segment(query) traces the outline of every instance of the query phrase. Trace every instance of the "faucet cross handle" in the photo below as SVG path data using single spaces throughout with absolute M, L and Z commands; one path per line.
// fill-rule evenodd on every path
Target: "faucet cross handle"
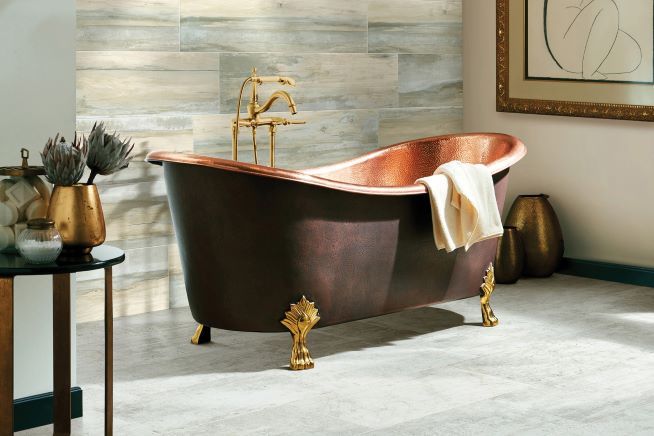
M 284 85 L 295 86 L 296 82 L 293 78 L 282 76 L 262 76 L 260 77 L 255 77 L 254 79 L 258 84 L 269 83 L 278 83 Z

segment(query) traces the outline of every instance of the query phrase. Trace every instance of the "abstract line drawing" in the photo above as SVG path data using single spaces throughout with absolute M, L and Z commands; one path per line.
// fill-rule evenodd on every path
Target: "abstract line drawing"
M 496 0 L 496 112 L 522 113 L 654 122 L 654 0 L 570 1 L 542 0 Z M 604 23 L 600 29 L 611 34 L 610 44 L 601 44 L 602 39 L 594 36 L 598 23 Z M 559 39 L 570 40 L 567 47 L 555 41 L 557 29 L 553 22 L 559 20 Z M 595 12 L 591 20 L 586 19 L 583 10 Z M 572 41 L 575 34 L 584 36 Z
M 550 55 L 560 69 L 570 73 L 579 74 L 583 80 L 607 80 L 611 75 L 632 73 L 639 68 L 643 60 L 643 53 L 640 42 L 620 26 L 620 8 L 614 0 L 545 0 L 543 13 L 545 41 Z

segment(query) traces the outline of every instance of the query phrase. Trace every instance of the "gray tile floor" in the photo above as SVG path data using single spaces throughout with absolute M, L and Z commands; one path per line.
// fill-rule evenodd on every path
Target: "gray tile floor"
M 324 434 L 345 435 L 515 435 L 534 434 L 587 435 L 654 435 L 654 289 L 558 275 L 548 279 L 524 279 L 515 285 L 497 287 L 492 303 L 501 325 L 494 328 L 481 328 L 478 299 L 469 299 L 316 330 L 309 335 L 310 348 L 317 367 L 309 371 L 293 372 L 286 369 L 290 348 L 290 335 L 213 331 L 213 343 L 195 347 L 188 342 L 195 326 L 188 309 L 177 309 L 117 319 L 115 327 L 115 435 L 257 435 Z M 84 390 L 85 416 L 74 421 L 73 434 L 94 435 L 102 434 L 103 380 L 102 323 L 78 325 L 79 381 Z M 51 425 L 20 433 L 24 435 L 51 435 Z

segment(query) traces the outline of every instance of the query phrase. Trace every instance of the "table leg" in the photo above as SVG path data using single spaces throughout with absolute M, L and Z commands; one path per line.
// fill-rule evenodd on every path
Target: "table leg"
M 54 386 L 53 412 L 54 428 L 54 435 L 70 435 L 71 429 L 71 329 L 70 300 L 71 296 L 70 287 L 70 274 L 53 274 L 53 358 L 54 368 L 53 372 Z
M 13 366 L 14 362 L 13 343 L 13 277 L 0 277 L 0 436 L 6 436 L 13 435 Z
M 104 315 L 105 321 L 105 436 L 111 436 L 113 433 L 113 321 L 112 282 L 112 268 L 108 266 L 105 270 L 105 311 Z

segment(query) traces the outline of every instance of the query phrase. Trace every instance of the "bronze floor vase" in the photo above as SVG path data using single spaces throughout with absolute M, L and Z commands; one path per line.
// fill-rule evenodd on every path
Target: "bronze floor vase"
M 414 183 L 416 179 L 432 174 L 439 165 L 452 160 L 486 164 L 492 172 L 498 208 L 503 209 L 508 181 L 509 168 L 526 154 L 526 149 L 518 139 L 507 135 L 482 133 L 432 137 L 396 144 L 341 163 L 300 171 L 293 171 L 197 155 L 168 152 L 152 152 L 145 158 L 148 162 L 163 166 L 171 212 L 179 246 L 189 304 L 194 319 L 201 324 L 193 340 L 197 343 L 209 340 L 209 331 L 201 326 L 242 331 L 271 332 L 290 330 L 294 337 L 292 369 L 313 367 L 305 342 L 307 333 L 313 326 L 317 328 L 456 299 L 478 296 L 484 272 L 494 258 L 497 239 L 477 243 L 466 252 L 461 249 L 448 253 L 435 249 L 432 231 L 430 204 L 424 185 Z M 485 293 L 490 294 L 493 278 L 491 270 L 485 281 Z M 493 324 L 490 310 L 482 310 L 486 324 Z
M 564 245 L 561 227 L 555 212 L 548 200 L 548 196 L 544 194 L 537 195 L 519 195 L 514 202 L 507 216 L 506 225 L 516 227 L 520 234 L 524 248 L 524 275 L 535 277 L 548 277 L 554 273 L 562 260 L 564 249 Z

